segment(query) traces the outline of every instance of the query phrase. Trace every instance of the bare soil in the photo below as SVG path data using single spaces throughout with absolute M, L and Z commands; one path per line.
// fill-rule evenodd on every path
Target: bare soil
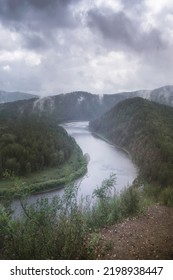
M 139 216 L 124 220 L 123 222 L 104 229 L 101 232 L 101 238 L 98 245 L 97 250 L 97 259 L 107 259 L 130 260 L 138 259 L 143 260 L 148 259 L 155 260 L 159 259 L 164 260 L 173 259 L 173 208 L 164 206 L 154 205 L 149 207 L 146 212 L 139 215 Z

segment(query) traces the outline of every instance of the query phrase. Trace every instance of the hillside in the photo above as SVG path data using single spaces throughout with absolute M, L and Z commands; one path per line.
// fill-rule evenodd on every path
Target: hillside
M 7 170 L 14 172 L 17 176 L 21 175 L 25 175 L 32 172 L 43 169 L 45 167 L 51 166 L 49 167 L 57 166 L 61 164 L 69 158 L 71 154 L 74 147 L 74 142 L 67 134 L 63 128 L 59 127 L 55 127 L 46 122 L 42 122 L 35 120 L 25 120 L 18 122 L 12 122 L 0 123 L 0 129 L 1 133 L 0 138 L 0 177 L 2 177 L 3 173 Z
M 152 101 L 169 106 L 173 107 L 173 86 L 165 86 L 152 90 L 141 90 L 137 91 L 120 93 L 120 96 L 125 98 L 124 99 L 124 100 L 128 98 L 141 97 L 149 100 Z
M 172 106 L 173 108 L 173 86 L 164 86 L 166 87 L 162 87 L 157 89 L 152 90 L 149 94 L 149 98 L 147 99 L 150 99 L 152 101 L 159 102 L 157 103 L 164 104 L 170 106 Z
M 166 186 L 173 185 L 173 172 L 172 174 L 173 166 L 173 108 L 162 105 L 137 97 L 138 98 L 129 99 L 121 102 L 100 118 L 94 121 L 90 122 L 90 129 L 95 132 L 103 135 L 117 145 L 128 150 L 131 154 L 134 160 L 140 168 L 140 174 L 150 181 L 158 182 L 162 186 Z
M 125 92 L 114 94 L 109 94 L 99 95 L 93 94 L 86 92 L 81 91 L 73 92 L 65 94 L 61 94 L 53 96 L 41 98 L 36 98 L 28 100 L 23 100 L 10 103 L 0 104 L 0 116 L 15 118 L 20 118 L 20 116 L 29 116 L 50 117 L 54 119 L 59 122 L 70 121 L 75 120 L 77 121 L 92 120 L 99 117 L 121 101 L 131 98 L 138 97 L 143 97 L 156 102 L 161 103 L 172 106 L 173 104 L 173 86 L 167 86 L 152 91 L 148 91 L 144 90 L 131 92 Z
M 33 95 L 28 93 L 18 92 L 12 92 L 0 91 L 0 103 L 14 102 L 15 101 L 22 100 L 26 100 L 38 97 L 37 95 Z
M 15 177 L 24 178 L 28 185 L 27 188 L 32 191 L 36 191 L 51 187 L 57 187 L 58 185 L 62 185 L 79 177 L 86 172 L 86 162 L 81 150 L 72 137 L 68 136 L 67 132 L 63 128 L 51 123 L 47 120 L 43 120 L 28 118 L 24 118 L 21 120 L 0 120 L 0 195 L 4 195 L 10 191 L 15 194 L 18 191 L 12 190 L 15 183 Z M 11 182 L 9 182 L 8 178 L 12 178 Z
M 90 120 L 100 116 L 112 107 L 112 105 L 122 100 L 122 98 L 118 95 L 105 95 L 102 97 L 90 93 L 84 92 L 72 92 L 74 93 L 62 94 L 58 95 L 44 98 L 18 101 L 12 103 L 0 104 L 0 116 L 6 118 L 19 118 L 23 116 L 51 117 L 52 118 L 59 122 L 74 120 L 84 121 L 85 120 Z

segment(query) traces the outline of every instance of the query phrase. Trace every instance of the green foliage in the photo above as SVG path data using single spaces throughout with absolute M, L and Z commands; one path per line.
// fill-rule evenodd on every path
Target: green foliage
M 121 201 L 121 212 L 123 217 L 127 217 L 135 214 L 140 211 L 140 193 L 138 189 L 133 187 L 134 186 L 131 186 L 124 191 L 123 192 L 120 197 Z
M 165 205 L 173 207 L 173 188 L 169 186 L 170 187 L 165 188 L 161 191 L 159 200 Z
M 88 208 L 88 204 L 79 203 L 78 194 L 78 185 L 70 185 L 66 188 L 63 197 L 56 197 L 50 202 L 46 199 L 41 199 L 34 205 L 28 206 L 25 199 L 21 200 L 24 216 L 17 220 L 13 219 L 10 212 L 0 204 L 0 258 L 3 259 L 94 259 L 101 236 L 96 230 L 119 221 L 129 213 L 130 215 L 138 212 L 139 208 L 137 204 L 131 206 L 133 210 L 132 212 L 129 202 L 128 210 L 124 211 L 124 202 L 123 197 L 129 196 L 133 202 L 138 200 L 132 190 L 126 194 L 116 195 L 115 191 L 110 193 L 114 187 L 115 181 L 115 177 L 113 174 L 109 179 L 104 181 L 101 187 L 94 190 L 94 201 Z M 124 200 L 129 201 L 130 199 Z
M 44 170 L 30 174 L 25 178 L 20 178 L 16 177 L 14 173 L 12 173 L 7 170 L 2 174 L 5 179 L 1 180 L 0 185 L 0 196 L 7 197 L 20 197 L 24 193 L 30 194 L 36 192 L 40 192 L 46 190 L 57 188 L 61 188 L 77 179 L 85 174 L 87 170 L 87 163 L 85 157 L 83 157 L 81 150 L 76 145 L 71 156 L 64 164 L 57 167 L 44 169 Z
M 53 124 L 47 121 L 42 121 L 39 119 L 33 119 L 31 118 L 25 119 L 16 121 L 6 120 L 0 121 L 0 127 L 1 131 L 0 138 L 0 177 L 2 177 L 5 170 L 15 174 L 15 175 L 20 176 L 28 175 L 33 172 L 41 170 L 48 167 L 60 166 L 69 159 L 76 145 L 75 141 L 70 137 L 67 134 L 63 128 Z
M 85 212 L 87 223 L 91 229 L 107 226 L 115 223 L 128 216 L 134 215 L 142 210 L 141 197 L 140 191 L 136 187 L 132 186 L 124 190 L 120 195 L 116 194 L 115 187 L 115 175 L 111 175 L 110 179 L 104 180 L 100 188 L 97 188 L 93 193 L 95 200 L 95 202 L 90 208 L 88 207 L 89 210 Z
M 139 98 L 133 98 L 124 101 L 118 104 L 103 116 L 100 119 L 90 122 L 90 129 L 105 136 L 115 144 L 127 150 L 131 153 L 132 157 L 139 167 L 139 174 L 149 182 L 156 183 L 162 187 L 173 186 L 173 108 L 172 108 Z
M 96 258 L 98 249 L 99 243 L 101 239 L 101 234 L 100 234 L 96 232 L 91 232 L 93 233 L 90 233 L 87 240 L 86 241 L 87 246 L 86 244 L 86 246 L 88 258 L 88 259 L 92 258 L 90 259 L 94 259 Z
M 55 120 L 57 124 L 57 122 L 63 122 L 76 120 L 80 121 L 84 120 L 88 121 L 102 115 L 105 112 L 112 107 L 112 105 L 122 100 L 127 97 L 118 94 L 112 95 L 103 95 L 101 103 L 99 96 L 91 93 L 78 91 L 66 94 L 59 94 L 48 98 L 40 99 L 24 100 L 16 102 L 11 102 L 3 104 L 0 104 L 0 117 L 4 118 L 19 119 L 24 117 L 43 118 L 48 117 Z
M 111 195 L 111 191 L 113 187 L 116 182 L 116 178 L 115 174 L 111 174 L 113 175 L 110 175 L 110 178 L 103 181 L 101 187 L 98 188 L 94 190 L 93 195 L 93 196 L 98 198 L 101 203 L 104 203 L 106 199 L 107 200 Z
M 172 207 L 173 207 L 173 190 L 172 186 L 170 186 L 163 188 L 162 187 L 155 184 L 144 184 L 144 186 L 142 190 L 142 202 L 145 207 L 154 203 L 157 203 Z
M 91 221 L 90 223 L 97 227 L 100 227 L 107 224 L 110 224 L 110 217 L 113 209 L 112 208 L 112 204 L 113 196 L 112 196 L 114 185 L 115 187 L 116 180 L 116 176 L 113 174 L 112 174 L 109 179 L 103 181 L 102 185 L 98 188 L 94 190 L 93 195 L 93 196 L 95 199 L 95 204 L 92 209 L 92 213 L 91 218 L 90 216 Z M 114 191 L 115 193 L 115 188 Z
M 146 186 L 138 188 L 136 183 L 124 190 L 118 195 L 114 189 L 115 183 L 115 177 L 113 174 L 108 180 L 104 180 L 101 186 L 93 192 L 93 201 L 86 202 L 84 201 L 80 202 L 78 196 L 78 185 L 70 185 L 65 188 L 63 197 L 54 197 L 51 202 L 46 199 L 37 200 L 37 203 L 31 206 L 27 205 L 25 198 L 21 199 L 21 203 L 23 210 L 23 216 L 18 219 L 14 220 L 11 215 L 9 208 L 5 207 L 0 204 L 0 259 L 95 259 L 97 255 L 99 244 L 101 237 L 99 232 L 100 228 L 106 227 L 121 221 L 125 218 L 133 216 L 141 212 L 149 205 L 150 201 L 148 197 L 153 200 L 156 194 L 158 199 L 167 205 L 173 206 L 173 195 L 172 188 L 168 187 L 158 194 L 156 191 L 156 187 Z M 102 253 L 111 248 L 111 242 L 108 241 L 102 249 Z M 20 184 L 19 180 L 16 185 Z

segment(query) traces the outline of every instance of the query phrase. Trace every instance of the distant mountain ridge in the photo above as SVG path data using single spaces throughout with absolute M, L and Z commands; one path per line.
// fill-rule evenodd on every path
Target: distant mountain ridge
M 114 95 L 107 95 L 101 96 L 93 94 L 86 92 L 73 92 L 66 94 L 61 94 L 53 96 L 48 97 L 17 101 L 12 103 L 5 103 L 0 105 L 0 116 L 8 116 L 12 118 L 19 118 L 23 116 L 27 117 L 28 116 L 51 117 L 55 119 L 59 122 L 69 121 L 74 120 L 84 121 L 93 119 L 100 116 L 108 110 L 115 104 L 121 101 L 122 97 L 118 94 Z
M 37 95 L 29 94 L 30 93 L 17 92 L 19 91 L 15 92 L 10 92 L 4 91 L 0 91 L 0 103 L 14 102 L 15 101 L 22 100 L 26 100 L 38 97 Z
M 74 121 L 89 121 L 98 118 L 117 104 L 122 101 L 130 98 L 139 97 L 153 101 L 173 107 L 173 86 L 167 86 L 152 90 L 142 90 L 130 92 L 125 92 L 114 94 L 110 94 L 98 95 L 83 91 L 79 91 L 40 98 L 37 97 L 33 99 L 27 100 L 22 100 L 11 103 L 5 103 L 0 105 L 0 116 L 7 115 L 13 117 L 17 117 L 30 115 L 42 117 L 51 117 L 57 120 L 57 122 Z
M 137 97 L 141 97 L 155 102 L 173 107 L 173 86 L 167 86 L 152 90 L 142 90 L 130 92 L 126 92 L 111 94 L 98 95 L 86 92 L 80 91 L 73 92 L 65 94 L 56 95 L 54 96 L 41 98 L 34 102 L 34 106 L 33 107 L 34 111 L 38 111 L 41 116 L 44 112 L 47 115 L 52 114 L 59 119 L 64 120 L 90 120 L 96 118 L 100 116 L 117 104 L 122 101 L 126 99 Z
M 158 103 L 166 105 L 171 106 L 173 107 L 173 86 L 169 85 L 152 90 L 142 90 L 130 92 L 123 92 L 119 94 L 122 95 L 127 98 L 140 97 L 147 99 L 151 101 L 154 101 Z

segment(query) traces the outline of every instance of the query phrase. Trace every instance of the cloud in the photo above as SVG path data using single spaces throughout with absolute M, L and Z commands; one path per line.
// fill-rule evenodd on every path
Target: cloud
M 171 0 L 159 0 L 155 1 L 147 0 L 97 0 L 93 1 L 79 0 L 0 0 L 0 85 L 7 90 L 33 91 L 53 94 L 78 90 L 85 90 L 100 93 L 107 93 L 145 88 L 151 88 L 172 83 L 173 61 L 172 57 L 173 45 L 173 4 Z
M 36 28 L 40 28 L 40 22 L 43 28 L 52 26 L 66 26 L 70 27 L 74 20 L 72 15 L 70 13 L 70 7 L 74 2 L 78 2 L 80 0 L 50 0 L 52 1 L 44 0 L 0 0 L 0 12 L 1 20 L 12 27 L 12 23 L 16 29 L 24 27 L 29 29 Z
M 23 46 L 28 48 L 39 49 L 44 49 L 49 47 L 49 41 L 54 43 L 54 35 L 58 29 L 62 28 L 71 29 L 76 27 L 78 23 L 77 18 L 73 15 L 72 10 L 73 5 L 81 0 L 50 0 L 52 1 L 44 0 L 0 0 L 0 19 L 1 23 L 7 28 L 7 27 L 14 32 L 18 32 L 22 36 L 23 42 Z
M 88 12 L 88 24 L 90 28 L 95 30 L 99 32 L 102 36 L 104 41 L 108 41 L 109 45 L 116 49 L 126 49 L 138 52 L 149 51 L 149 52 L 155 49 L 165 48 L 166 44 L 162 38 L 161 33 L 158 29 L 154 28 L 147 30 L 142 29 L 138 21 L 134 19 L 129 18 L 123 11 L 116 13 L 102 13 L 102 11 L 96 9 Z
M 6 72 L 7 72 L 11 71 L 11 67 L 8 65 L 4 65 L 6 66 L 2 66 L 2 69 Z

